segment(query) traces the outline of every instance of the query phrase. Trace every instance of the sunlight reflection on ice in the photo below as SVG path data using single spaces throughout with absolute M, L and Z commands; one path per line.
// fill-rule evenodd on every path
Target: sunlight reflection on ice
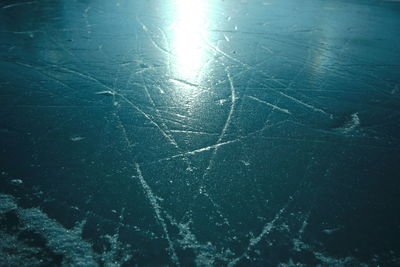
M 173 4 L 172 12 L 165 12 L 170 18 L 171 24 L 166 26 L 170 43 L 171 57 L 169 58 L 171 66 L 171 79 L 172 85 L 175 90 L 175 99 L 179 99 L 191 112 L 195 112 L 196 103 L 199 104 L 199 96 L 204 89 L 202 85 L 206 76 L 205 74 L 209 72 L 207 63 L 209 55 L 203 40 L 209 36 L 208 26 L 212 20 L 212 15 L 207 7 L 207 1 L 193 0 L 176 0 Z
M 176 19 L 173 26 L 172 43 L 173 52 L 176 56 L 173 70 L 175 75 L 180 78 L 187 80 L 193 83 L 197 83 L 201 78 L 201 68 L 203 65 L 206 58 L 205 51 L 202 40 L 202 35 L 207 33 L 207 11 L 205 8 L 204 1 L 192 0 L 186 1 L 176 1 Z

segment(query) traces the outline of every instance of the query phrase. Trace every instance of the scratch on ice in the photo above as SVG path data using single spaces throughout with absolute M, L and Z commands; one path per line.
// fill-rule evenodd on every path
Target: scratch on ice
M 157 198 L 152 191 L 150 187 L 145 180 L 143 176 L 140 167 L 139 163 L 135 163 L 135 166 L 137 174 L 137 178 L 138 178 L 143 190 L 155 213 L 155 216 L 157 220 L 160 224 L 162 228 L 168 243 L 169 248 L 169 252 L 171 257 L 172 262 L 178 266 L 180 266 L 179 260 L 178 258 L 167 228 L 167 225 L 162 215 L 162 209 L 158 202 Z

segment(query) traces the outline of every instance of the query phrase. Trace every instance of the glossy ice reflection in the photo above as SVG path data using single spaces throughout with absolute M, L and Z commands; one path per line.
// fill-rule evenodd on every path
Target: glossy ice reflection
M 178 0 L 166 6 L 164 13 L 168 18 L 169 24 L 165 26 L 166 31 L 169 42 L 170 55 L 168 57 L 170 68 L 170 80 L 174 89 L 174 98 L 179 99 L 179 103 L 187 108 L 190 113 L 199 112 L 199 110 L 195 110 L 201 100 L 205 100 L 202 94 L 205 75 L 210 67 L 209 60 L 209 54 L 203 41 L 208 38 L 208 34 L 209 26 L 213 19 L 207 7 L 207 1 L 191 0 L 187 1 Z
M 205 6 L 206 1 L 198 1 L 196 0 L 182 1 L 177 0 L 174 4 L 175 13 L 171 14 L 175 19 L 172 25 L 170 25 L 171 39 L 171 50 L 174 56 L 173 67 L 173 72 L 175 76 L 193 83 L 198 83 L 202 81 L 203 68 L 207 58 L 205 47 L 203 43 L 208 31 L 207 26 L 211 18 L 206 9 Z

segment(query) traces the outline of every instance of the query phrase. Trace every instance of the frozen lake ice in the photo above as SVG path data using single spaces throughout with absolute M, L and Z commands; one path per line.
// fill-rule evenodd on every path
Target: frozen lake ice
M 0 266 L 349 266 L 400 266 L 400 166 L 400 34 L 400 2 L 375 0 L 233 1 L 163 0 L 113 1 L 98 0 L 21 1 L 4 0 L 0 5 Z

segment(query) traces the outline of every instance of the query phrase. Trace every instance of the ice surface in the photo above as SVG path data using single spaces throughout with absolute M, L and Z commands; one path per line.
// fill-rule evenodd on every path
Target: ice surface
M 128 1 L 7 1 L 0 2 L 0 238 L 0 266 L 31 266 L 49 265 L 80 266 L 363 266 L 388 266 L 400 264 L 399 170 L 400 146 L 399 44 L 400 7 L 397 1 L 321 1 L 317 0 L 243 1 L 150 0 Z

